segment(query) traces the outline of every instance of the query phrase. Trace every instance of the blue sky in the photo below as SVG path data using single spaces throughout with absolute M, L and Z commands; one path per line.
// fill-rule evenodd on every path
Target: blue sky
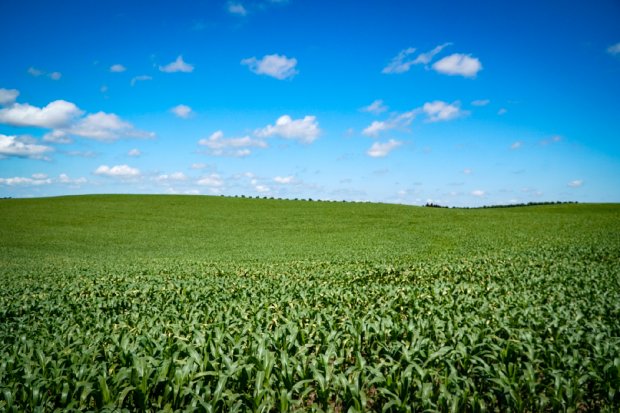
M 95 193 L 173 193 L 371 201 L 462 206 L 539 201 L 620 202 L 620 24 L 620 4 L 616 1 L 431 2 L 427 1 L 313 1 L 295 0 L 138 2 L 91 0 L 53 2 L 6 0 L 0 6 L 1 65 L 0 70 L 0 196 L 24 197 Z

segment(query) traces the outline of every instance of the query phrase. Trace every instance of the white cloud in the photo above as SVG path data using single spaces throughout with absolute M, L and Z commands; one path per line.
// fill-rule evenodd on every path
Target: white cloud
M 500 108 L 497 113 L 497 114 L 501 116 L 507 113 L 507 109 L 504 108 Z
M 0 88 L 0 105 L 4 106 L 13 104 L 19 94 L 19 91 L 15 89 L 8 89 Z
M 44 154 L 53 151 L 53 148 L 48 146 L 32 143 L 32 139 L 26 139 L 15 136 L 12 136 L 0 134 L 0 158 L 5 157 L 23 157 L 35 159 L 45 159 Z
M 83 177 L 78 178 L 74 179 L 70 178 L 66 173 L 61 173 L 59 176 L 58 181 L 59 183 L 73 185 L 79 185 L 87 183 L 87 179 Z
M 139 177 L 141 173 L 140 173 L 139 169 L 131 167 L 125 164 L 110 167 L 106 165 L 102 165 L 97 168 L 94 172 L 95 175 L 98 175 L 111 177 L 125 179 L 131 178 L 135 178 Z
M 184 72 L 188 73 L 194 71 L 194 66 L 183 61 L 182 55 L 179 55 L 175 61 L 168 64 L 164 66 L 160 66 L 159 69 L 160 71 L 168 73 L 179 72 Z
M 407 72 L 414 63 L 415 59 L 413 60 L 411 56 L 417 49 L 410 47 L 399 52 L 382 71 L 382 73 L 387 74 L 402 73 Z
M 59 72 L 53 72 L 48 75 L 52 80 L 59 80 L 62 76 L 63 75 Z
M 265 185 L 259 184 L 258 184 L 254 186 L 254 188 L 257 192 L 261 193 L 265 193 L 270 191 L 270 188 Z
M 607 50 L 608 53 L 614 56 L 620 54 L 620 42 L 618 43 L 617 43 L 608 47 Z
M 44 74 L 44 72 L 40 70 L 33 67 L 30 67 L 27 71 L 27 73 L 35 77 L 36 77 L 40 76 Z
M 131 86 L 135 86 L 137 82 L 142 81 L 146 81 L 154 79 L 151 76 L 147 75 L 140 75 L 132 78 L 130 82 Z
M 187 180 L 187 176 L 184 173 L 180 172 L 175 172 L 171 174 L 161 174 L 154 178 L 155 181 L 159 183 L 166 184 L 174 183 L 175 182 L 179 182 Z
M 217 173 L 213 173 L 198 180 L 197 183 L 199 185 L 211 187 L 215 187 L 217 188 L 223 186 L 224 182 L 220 176 Z
M 446 47 L 452 45 L 452 43 L 444 43 L 446 44 L 436 46 L 435 48 L 430 51 L 426 53 L 421 53 L 413 62 L 413 64 L 422 64 L 426 65 L 432 61 L 432 59 Z
M 488 99 L 483 99 L 479 100 L 475 100 L 470 103 L 474 106 L 479 106 L 479 107 L 488 105 L 490 102 L 490 100 Z
M 110 72 L 114 72 L 118 73 L 126 71 L 126 67 L 121 64 L 115 64 L 110 67 Z
M 142 153 L 139 149 L 135 148 L 129 150 L 127 154 L 129 156 L 134 157 L 138 157 L 142 155 Z
M 253 147 L 263 148 L 267 147 L 267 143 L 259 139 L 254 139 L 248 136 L 237 138 L 224 138 L 224 134 L 220 129 L 212 134 L 209 138 L 205 138 L 198 141 L 199 145 L 209 148 L 211 155 L 218 156 L 228 156 L 241 157 L 249 155 L 252 152 L 246 148 Z
M 287 176 L 283 177 L 279 176 L 277 176 L 272 179 L 277 183 L 282 184 L 291 184 L 294 180 L 294 176 Z
M 191 108 L 190 107 L 186 105 L 181 104 L 172 108 L 170 111 L 178 117 L 181 118 L 185 119 L 189 118 L 192 114 L 193 113 Z
M 479 60 L 468 55 L 455 53 L 449 56 L 445 57 L 433 64 L 432 68 L 439 73 L 450 75 L 458 75 L 471 78 L 475 77 L 480 70 L 482 70 L 482 66 Z
M 204 163 L 194 163 L 191 165 L 191 169 L 193 169 L 198 170 L 208 168 L 206 167 L 210 166 Z
M 273 77 L 277 79 L 282 80 L 295 76 L 298 72 L 295 68 L 297 64 L 297 60 L 294 58 L 288 58 L 284 55 L 273 54 L 271 55 L 265 55 L 262 59 L 258 59 L 255 57 L 248 58 L 241 61 L 241 65 L 247 65 L 250 69 L 254 73 Z
M 470 168 L 465 168 L 463 171 L 464 174 L 469 175 L 473 172 L 472 171 Z
M 460 109 L 460 104 L 458 101 L 451 104 L 441 101 L 434 101 L 432 102 L 428 102 L 423 105 L 422 110 L 427 116 L 429 122 L 433 122 L 444 121 L 452 120 L 461 117 L 465 116 L 469 113 Z
M 52 180 L 45 175 L 39 174 L 35 174 L 30 177 L 20 177 L 4 178 L 0 178 L 0 185 L 15 186 L 23 185 L 24 186 L 36 186 L 50 184 L 52 183 Z
M 381 133 L 387 130 L 398 128 L 403 128 L 410 125 L 420 111 L 420 109 L 414 109 L 395 116 L 388 120 L 384 121 L 374 121 L 367 127 L 362 131 L 362 135 L 373 137 L 378 137 L 380 133 Z
M 54 130 L 45 134 L 43 137 L 43 141 L 46 142 L 61 144 L 67 144 L 72 143 L 72 141 L 64 130 Z
M 568 186 L 572 188 L 578 188 L 584 185 L 584 181 L 580 179 L 578 180 L 574 180 L 568 183 Z
M 473 190 L 471 193 L 471 195 L 478 197 L 484 197 L 486 194 L 486 192 L 482 190 L 478 189 L 479 190 Z
M 523 146 L 523 142 L 521 141 L 517 141 L 513 143 L 510 148 L 511 150 L 515 150 L 519 149 Z
M 394 149 L 402 145 L 402 142 L 392 139 L 388 140 L 390 141 L 384 143 L 376 142 L 371 146 L 367 153 L 370 157 L 384 157 L 390 153 Z
M 302 119 L 293 120 L 289 115 L 283 115 L 277 119 L 275 125 L 269 125 L 256 131 L 255 133 L 258 137 L 265 138 L 275 136 L 279 136 L 286 139 L 298 140 L 303 143 L 311 143 L 318 138 L 321 132 L 320 128 L 315 116 L 306 116 Z
M 16 103 L 6 108 L 0 109 L 0 123 L 3 123 L 15 126 L 31 126 L 47 128 L 55 128 L 65 126 L 70 123 L 73 119 L 79 116 L 83 113 L 75 104 L 62 100 L 56 100 L 44 107 L 40 108 L 27 104 Z
M 70 127 L 65 130 L 69 134 L 102 141 L 111 141 L 116 140 L 122 137 L 145 138 L 154 137 L 153 133 L 135 129 L 131 123 L 124 121 L 116 115 L 103 112 L 99 112 L 87 116 L 81 119 Z
M 360 109 L 362 112 L 366 112 L 374 114 L 379 114 L 385 112 L 388 108 L 385 104 L 384 106 L 383 100 L 375 100 L 369 105 Z
M 228 8 L 229 13 L 238 15 L 242 16 L 246 16 L 247 15 L 247 11 L 243 4 L 239 3 L 229 2 L 228 5 L 227 10 Z

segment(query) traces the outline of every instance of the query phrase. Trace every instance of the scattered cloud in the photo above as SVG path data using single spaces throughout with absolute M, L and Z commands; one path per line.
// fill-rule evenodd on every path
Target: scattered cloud
M 542 144 L 540 145 L 547 145 L 561 142 L 562 141 L 562 137 L 558 135 L 555 135 L 551 137 L 552 138 L 542 140 L 540 143 Z
M 620 54 L 620 42 L 610 46 L 607 48 L 607 52 L 613 56 L 616 56 Z
M 125 164 L 110 167 L 106 165 L 102 165 L 97 168 L 94 172 L 95 175 L 99 175 L 123 179 L 138 178 L 141 174 L 139 169 L 131 167 Z
M 379 114 L 384 112 L 388 110 L 388 106 L 384 105 L 383 100 L 374 100 L 370 105 L 361 108 L 360 110 L 363 112 L 366 112 L 374 114 Z
M 36 77 L 40 76 L 44 74 L 44 72 L 40 70 L 33 67 L 30 67 L 26 72 L 32 76 Z
M 48 178 L 47 175 L 39 174 L 33 174 L 32 177 L 20 177 L 4 178 L 0 178 L 0 185 L 13 186 L 35 186 L 51 184 L 53 179 Z
M 583 186 L 584 182 L 583 180 L 579 179 L 578 180 L 574 180 L 568 183 L 568 186 L 572 188 L 578 188 L 582 186 Z
M 444 44 L 436 46 L 435 48 L 430 51 L 426 53 L 421 53 L 413 62 L 413 64 L 422 64 L 426 65 L 430 63 L 435 56 L 439 53 L 446 47 L 447 47 L 453 44 L 451 43 L 444 43 Z
M 223 179 L 217 173 L 213 173 L 211 174 L 203 177 L 197 181 L 198 186 L 199 185 L 217 188 L 221 187 L 224 183 Z
M 60 80 L 60 79 L 62 76 L 63 75 L 59 72 L 53 72 L 48 75 L 52 80 Z
M 78 186 L 87 183 L 87 179 L 83 177 L 77 178 L 71 178 L 65 173 L 61 173 L 58 178 L 58 182 L 63 184 L 74 185 Z
M 198 141 L 199 145 L 207 147 L 209 150 L 209 154 L 215 156 L 222 156 L 243 157 L 248 155 L 252 152 L 248 148 L 252 147 L 267 148 L 267 143 L 263 140 L 251 138 L 250 136 L 246 136 L 238 138 L 224 138 L 224 134 L 220 129 L 212 134 L 209 138 L 202 139 Z
M 41 108 L 27 104 L 15 103 L 8 107 L 0 109 L 0 123 L 8 124 L 14 126 L 28 126 L 50 128 L 62 127 L 68 124 L 75 118 L 84 113 L 75 104 L 62 100 L 56 100 Z
M 159 66 L 159 70 L 166 73 L 183 72 L 188 73 L 193 72 L 194 66 L 183 61 L 182 55 L 179 55 L 175 61 L 168 64 L 164 66 Z
M 102 85 L 100 88 L 100 92 L 105 94 L 106 93 L 108 92 L 109 88 L 107 85 Z
M 131 86 L 135 86 L 137 82 L 144 81 L 152 80 L 153 79 L 151 76 L 147 75 L 140 75 L 132 78 L 130 82 Z
M 415 48 L 410 47 L 399 52 L 382 71 L 383 74 L 398 74 L 403 73 L 408 71 L 415 61 L 412 57 L 416 50 Z
M 479 59 L 463 54 L 456 53 L 445 57 L 433 64 L 432 68 L 437 72 L 448 75 L 458 75 L 471 78 L 476 77 L 477 73 L 483 69 Z
M 129 150 L 127 154 L 129 156 L 134 157 L 138 157 L 142 155 L 142 153 L 139 149 L 135 148 Z
M 99 112 L 94 114 L 88 115 L 64 130 L 67 134 L 103 141 L 113 141 L 122 137 L 139 138 L 150 138 L 154 137 L 154 133 L 135 129 L 131 123 L 124 121 L 115 114 L 110 114 L 103 112 Z
M 500 108 L 497 113 L 500 117 L 501 116 L 507 113 L 507 109 L 503 108 Z
M 288 79 L 293 77 L 299 73 L 295 68 L 297 64 L 297 59 L 293 58 L 288 58 L 284 55 L 273 54 L 271 55 L 265 55 L 262 59 L 258 59 L 255 57 L 248 58 L 241 61 L 241 65 L 247 65 L 251 71 L 257 74 L 270 76 L 280 80 Z
M 294 179 L 294 176 L 287 176 L 283 177 L 279 176 L 277 176 L 273 178 L 274 182 L 278 183 L 279 184 L 289 184 L 293 183 Z
M 121 64 L 115 64 L 111 66 L 109 70 L 112 72 L 118 73 L 126 71 L 126 67 Z
M 182 104 L 181 104 L 174 107 L 170 110 L 176 116 L 180 118 L 186 119 L 190 117 L 193 113 L 191 108 L 189 106 Z
M 248 12 L 247 11 L 245 7 L 241 3 L 229 2 L 227 6 L 227 9 L 229 13 L 241 16 L 246 16 Z
M 384 121 L 374 121 L 367 127 L 362 131 L 362 135 L 373 137 L 377 137 L 383 132 L 391 129 L 400 128 L 404 128 L 409 125 L 410 125 L 420 111 L 420 109 L 416 109 L 394 116 L 388 120 Z
M 390 141 L 384 143 L 378 142 L 373 143 L 373 144 L 367 152 L 367 155 L 371 157 L 384 157 L 388 155 L 391 151 L 402 145 L 402 142 L 392 139 L 388 140 Z
M 286 139 L 296 140 L 300 142 L 309 144 L 318 138 L 321 132 L 320 128 L 315 116 L 306 116 L 302 119 L 293 120 L 289 115 L 283 115 L 277 119 L 275 125 L 269 125 L 255 132 L 256 136 L 263 138 L 275 136 L 279 136 Z
M 488 99 L 482 99 L 480 100 L 475 100 L 470 103 L 473 104 L 471 105 L 480 107 L 488 105 L 490 102 L 490 100 Z
M 191 165 L 191 169 L 198 170 L 204 169 L 208 167 L 209 167 L 209 165 L 204 163 L 194 163 Z
M 43 137 L 43 141 L 46 142 L 61 144 L 69 144 L 73 142 L 71 138 L 67 134 L 64 130 L 54 130 L 45 134 Z
M 423 105 L 422 110 L 427 116 L 427 121 L 432 122 L 447 121 L 459 118 L 468 115 L 468 112 L 460 109 L 460 102 L 457 101 L 450 104 L 442 101 L 435 101 L 431 102 L 428 102 Z
M 15 89 L 8 89 L 0 88 L 0 104 L 1 106 L 5 106 L 13 104 L 18 96 L 19 96 L 19 91 Z
M 463 169 L 463 174 L 468 175 L 472 174 L 473 170 L 472 172 L 472 169 L 468 168 L 464 168 L 466 169 Z
M 521 141 L 515 141 L 510 147 L 511 150 L 516 150 L 520 149 L 523 145 L 523 142 Z
M 171 174 L 161 174 L 155 177 L 154 180 L 158 183 L 167 185 L 180 182 L 185 181 L 188 179 L 186 175 L 182 172 L 175 172 Z
M 16 157 L 36 159 L 45 159 L 44 153 L 53 152 L 53 148 L 48 146 L 37 144 L 36 141 L 31 138 L 6 135 L 0 134 L 0 158 L 9 157 Z
M 476 197 L 484 197 L 486 194 L 486 192 L 482 190 L 479 189 L 471 191 L 471 195 L 472 195 Z

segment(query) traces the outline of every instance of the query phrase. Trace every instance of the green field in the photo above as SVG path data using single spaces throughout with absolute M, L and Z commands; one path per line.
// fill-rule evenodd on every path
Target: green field
M 558 205 L 495 209 L 440 209 L 380 204 L 295 201 L 215 197 L 102 195 L 57 198 L 0 200 L 0 411 L 173 411 L 614 411 L 620 409 L 620 205 Z

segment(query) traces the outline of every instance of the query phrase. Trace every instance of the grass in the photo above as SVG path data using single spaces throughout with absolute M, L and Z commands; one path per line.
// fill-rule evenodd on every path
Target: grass
M 620 402 L 620 205 L 552 205 L 499 209 L 440 209 L 381 204 L 316 202 L 212 197 L 100 195 L 92 196 L 0 200 L 0 332 L 0 410 L 15 411 L 55 410 L 340 411 L 537 411 L 618 410 Z

